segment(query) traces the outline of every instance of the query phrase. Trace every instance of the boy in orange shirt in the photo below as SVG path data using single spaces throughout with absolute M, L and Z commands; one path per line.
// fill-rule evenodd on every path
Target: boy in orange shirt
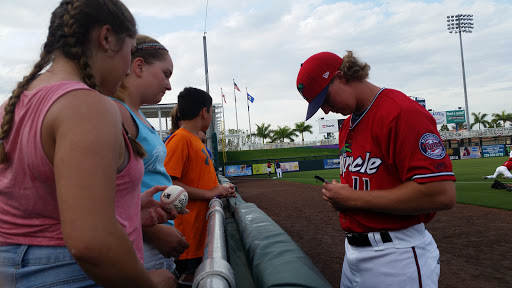
M 203 90 L 191 87 L 187 87 L 178 94 L 178 113 L 182 121 L 182 125 L 166 142 L 167 155 L 164 164 L 167 172 L 172 178 L 173 184 L 183 187 L 188 193 L 189 197 L 187 208 L 190 212 L 175 219 L 175 226 L 186 238 L 190 246 L 180 257 L 176 262 L 176 270 L 181 274 L 193 275 L 197 267 L 201 264 L 207 233 L 207 224 L 206 215 L 209 208 L 209 201 L 215 197 L 236 197 L 235 187 L 227 187 L 219 184 L 217 178 L 213 163 L 208 154 L 205 147 L 197 135 L 199 131 L 208 129 L 212 119 L 213 109 L 211 96 Z

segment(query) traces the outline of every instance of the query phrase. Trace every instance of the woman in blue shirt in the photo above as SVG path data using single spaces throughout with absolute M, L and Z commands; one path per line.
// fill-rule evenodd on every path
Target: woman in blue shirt
M 131 137 L 135 138 L 143 147 L 147 155 L 144 159 L 144 176 L 141 188 L 142 192 L 155 185 L 162 185 L 171 186 L 172 182 L 163 165 L 166 155 L 166 148 L 159 135 L 139 109 L 143 104 L 158 104 L 166 92 L 172 89 L 169 80 L 173 72 L 173 63 L 168 51 L 164 46 L 154 39 L 145 35 L 138 35 L 136 39 L 136 47 L 131 56 L 131 65 L 129 73 L 123 81 L 119 90 L 114 99 L 121 113 L 123 123 Z M 184 252 L 189 245 L 180 232 L 173 225 L 173 221 L 166 224 L 160 224 L 150 228 L 143 229 L 144 247 L 144 265 L 146 269 L 153 270 L 165 268 L 173 272 L 175 267 L 173 257 L 177 257 Z M 154 199 L 159 201 L 161 192 L 154 194 Z

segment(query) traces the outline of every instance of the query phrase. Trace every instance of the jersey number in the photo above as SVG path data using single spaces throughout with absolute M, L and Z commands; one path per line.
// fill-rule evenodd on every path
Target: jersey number
M 363 190 L 367 191 L 370 190 L 370 180 L 367 178 L 362 178 L 363 182 L 363 189 L 360 189 L 360 178 L 356 176 L 352 176 L 353 183 L 352 188 L 355 190 Z

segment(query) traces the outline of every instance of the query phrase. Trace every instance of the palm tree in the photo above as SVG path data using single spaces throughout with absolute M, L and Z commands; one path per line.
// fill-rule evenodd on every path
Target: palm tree
M 473 123 L 471 123 L 470 127 L 472 128 L 474 127 L 477 123 L 480 130 L 482 124 L 484 128 L 487 128 L 490 122 L 485 119 L 488 115 L 489 114 L 479 112 L 477 113 L 473 113 L 475 112 L 471 113 L 474 118 Z
M 502 114 L 494 113 L 492 115 L 497 121 L 501 121 L 503 122 L 503 126 L 501 127 L 505 127 L 506 126 L 506 122 L 508 121 L 512 122 L 512 114 L 504 112 L 506 111 L 504 110 L 500 113 Z
M 502 127 L 502 124 L 498 121 L 500 120 L 494 119 L 490 121 L 488 125 L 489 128 L 497 128 Z
M 286 138 L 287 139 L 291 141 L 289 142 L 294 142 L 294 141 L 293 137 L 298 137 L 298 135 L 295 131 L 295 130 L 287 126 L 281 127 L 279 125 L 277 129 L 273 131 L 272 140 L 272 142 L 277 142 L 275 141 L 284 142 Z
M 256 131 L 255 135 L 263 140 L 263 145 L 266 138 L 271 139 L 272 139 L 272 130 L 270 129 L 271 125 L 272 124 L 268 124 L 268 126 L 264 123 L 262 123 L 261 126 L 257 124 L 256 125 L 257 128 Z
M 295 124 L 295 131 L 301 134 L 302 138 L 302 142 L 304 142 L 304 132 L 308 132 L 311 134 L 313 134 L 312 129 L 312 125 L 308 124 L 305 124 L 305 121 L 300 122 L 296 123 Z
M 466 122 L 462 123 L 455 123 L 455 125 L 452 125 L 452 129 L 455 130 L 459 130 L 466 129 L 467 127 L 467 126 Z

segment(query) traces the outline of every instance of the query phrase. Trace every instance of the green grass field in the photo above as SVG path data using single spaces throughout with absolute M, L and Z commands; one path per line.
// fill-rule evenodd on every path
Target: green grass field
M 492 179 L 486 180 L 481 179 L 482 176 L 494 174 L 496 168 L 508 159 L 508 157 L 494 157 L 489 158 L 458 160 L 452 161 L 454 173 L 457 179 L 456 183 L 457 195 L 457 203 L 469 204 L 502 209 L 512 210 L 512 193 L 505 190 L 491 189 Z M 324 170 L 297 172 L 283 173 L 283 178 L 274 180 L 280 180 L 311 184 L 321 185 L 322 184 L 314 179 L 314 175 L 318 175 L 330 180 L 335 179 L 339 179 L 339 169 Z M 512 179 L 502 179 L 501 176 L 497 179 L 503 183 L 512 184 Z M 267 178 L 267 175 L 256 175 L 255 177 Z

